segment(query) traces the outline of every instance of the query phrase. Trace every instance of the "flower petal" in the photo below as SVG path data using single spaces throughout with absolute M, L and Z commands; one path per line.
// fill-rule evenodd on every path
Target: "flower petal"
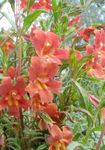
M 3 97 L 5 97 L 9 92 L 12 88 L 11 78 L 9 77 L 5 77 L 2 81 L 1 85 L 0 86 L 0 95 Z
M 10 115 L 17 117 L 19 117 L 19 107 L 17 107 L 13 105 L 14 106 L 9 106 L 9 109 Z
M 23 77 L 21 76 L 20 75 L 17 79 L 16 86 L 15 84 L 14 89 L 16 89 L 19 93 L 19 94 L 23 96 L 25 93 L 25 82 Z
M 57 141 L 62 138 L 62 132 L 60 128 L 56 125 L 49 125 L 48 130 L 51 135 L 51 137 Z M 50 140 L 49 142 L 51 142 Z
M 62 60 L 63 59 L 68 59 L 69 57 L 69 51 L 65 49 L 66 50 L 59 49 L 61 50 L 56 50 L 54 54 L 55 54 L 56 57 Z
M 1 100 L 0 101 L 0 111 L 6 107 L 7 105 L 7 101 L 3 99 Z
M 40 90 L 39 93 L 41 100 L 42 104 L 52 102 L 53 96 L 50 90 L 46 89 L 42 90 Z
M 41 60 L 39 57 L 32 57 L 31 60 L 31 65 L 29 69 L 29 77 L 31 81 L 35 80 L 40 74 L 43 70 L 43 65 L 42 67 L 43 63 L 42 65 Z
M 71 143 L 73 136 L 73 135 L 69 128 L 65 126 L 63 128 L 63 141 L 67 144 Z
M 42 56 L 43 52 L 43 49 L 46 41 L 46 37 L 45 32 L 39 29 L 37 29 L 33 28 L 30 35 L 30 39 L 32 43 L 36 49 L 36 52 L 38 56 Z
M 49 87 L 52 92 L 56 93 L 60 93 L 60 89 L 62 84 L 60 81 L 52 80 L 50 80 L 46 85 Z

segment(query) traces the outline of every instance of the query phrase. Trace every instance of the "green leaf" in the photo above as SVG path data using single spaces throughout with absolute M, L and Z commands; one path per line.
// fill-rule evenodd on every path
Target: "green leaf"
M 85 63 L 92 58 L 93 55 L 90 54 L 90 55 L 85 56 L 80 60 L 78 65 L 79 67 L 84 66 Z
M 35 150 L 45 150 L 47 148 L 46 144 L 45 144 L 38 146 L 39 147 Z
M 36 10 L 31 14 L 29 15 L 24 19 L 23 28 L 24 31 L 27 31 L 29 27 L 30 27 L 33 22 L 34 21 L 39 17 L 41 13 L 45 13 L 45 11 L 43 10 Z
M 81 108 L 75 108 L 76 111 L 78 112 L 78 111 L 83 113 L 90 117 L 92 120 L 92 116 L 90 112 L 85 109 Z
M 101 108 L 105 107 L 105 100 L 102 100 L 99 105 L 100 109 Z
M 80 0 L 81 5 L 84 5 L 84 0 Z
M 61 8 L 61 4 L 59 0 L 52 0 L 53 11 L 54 19 L 55 23 L 58 19 L 60 14 Z
M 34 0 L 29 0 L 28 3 L 28 9 L 29 11 L 34 2 Z
M 67 150 L 75 150 L 75 148 L 80 147 L 83 148 L 83 150 L 87 150 L 87 148 L 80 143 L 78 142 L 73 141 L 67 148 Z M 82 149 L 81 150 L 82 150 Z
M 49 124 L 50 123 L 54 123 L 54 122 L 47 113 L 41 112 L 39 113 L 41 114 L 39 114 L 42 119 L 47 123 Z
M 83 87 L 76 81 L 75 82 L 72 78 L 72 81 L 76 87 L 78 89 L 81 96 L 83 100 L 83 101 L 82 105 L 81 103 L 82 107 L 84 107 L 88 110 L 90 110 L 90 106 L 91 106 L 89 102 L 89 99 L 87 93 Z

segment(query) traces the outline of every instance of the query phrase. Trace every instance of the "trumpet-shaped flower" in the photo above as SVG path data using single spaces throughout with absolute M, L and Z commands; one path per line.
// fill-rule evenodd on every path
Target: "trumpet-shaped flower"
M 52 92 L 57 93 L 59 93 L 60 92 L 61 82 L 56 80 L 54 80 L 54 76 L 55 76 L 58 70 L 58 65 L 51 63 L 45 63 L 38 57 L 32 57 L 31 61 L 31 65 L 29 69 L 29 76 L 30 80 L 29 84 L 26 89 L 29 93 L 31 97 L 32 97 L 37 94 L 41 95 L 40 96 L 41 102 L 42 104 L 52 102 L 53 96 Z
M 43 105 L 43 107 L 42 111 L 47 113 L 52 119 L 55 123 L 59 124 L 60 123 L 60 119 L 59 118 L 62 113 L 57 110 L 58 109 L 56 104 L 54 103 L 49 103 L 51 104 L 47 104 Z
M 7 55 L 11 52 L 11 49 L 12 51 L 15 47 L 15 46 L 11 40 L 6 41 L 5 43 L 2 41 L 0 41 L 0 46 L 3 52 Z
M 10 114 L 14 116 L 18 117 L 19 113 L 19 108 L 29 109 L 27 108 L 30 106 L 30 102 L 24 98 L 25 92 L 25 83 L 23 77 L 19 76 L 18 78 L 17 76 L 17 80 L 15 84 L 12 83 L 12 81 L 11 77 L 5 77 L 2 81 L 1 85 L 0 86 L 0 97 L 1 95 L 0 104 L 0 110 L 4 109 L 4 108 L 8 107 Z
M 26 8 L 28 4 L 28 0 L 21 0 L 20 6 L 22 9 L 26 9 Z
M 91 34 L 94 34 L 95 27 L 90 27 L 92 26 L 88 27 L 84 29 L 80 30 L 80 32 L 78 33 L 81 38 L 83 38 L 84 41 L 88 42 L 90 38 Z
M 49 150 L 66 150 L 66 146 L 70 143 L 71 143 L 73 136 L 71 131 L 65 126 L 63 126 L 63 130 L 62 130 L 56 125 L 50 125 L 48 126 L 48 130 L 50 134 L 50 136 L 48 138 L 48 142 L 50 145 Z
M 34 115 L 35 118 L 38 114 L 38 113 L 42 112 L 47 113 L 56 124 L 60 124 L 60 118 L 58 117 L 60 117 L 62 113 L 58 111 L 57 105 L 54 103 L 42 104 L 40 98 L 39 94 L 36 94 L 32 99 L 32 108 Z M 44 121 L 42 119 L 41 122 L 42 123 L 44 124 L 44 128 L 46 126 Z
M 36 2 L 32 5 L 31 10 L 32 11 L 36 10 L 37 9 L 43 9 L 47 11 L 52 10 L 52 7 L 50 3 L 50 0 L 39 0 L 39 2 Z
M 79 26 L 81 16 L 77 15 L 79 16 L 77 16 L 71 20 L 69 21 L 68 25 L 71 27 L 77 24 L 78 28 Z
M 101 29 L 102 30 L 95 30 L 94 34 L 95 32 L 95 39 L 94 43 L 95 47 L 103 51 L 105 51 L 105 30 Z
M 48 104 L 42 105 L 42 109 L 41 112 L 43 112 L 49 115 L 50 117 L 54 122 L 54 124 L 55 124 L 59 125 L 61 123 L 60 118 L 60 117 L 62 113 L 63 112 L 60 112 L 56 109 L 58 109 L 56 104 L 54 103 L 50 103 Z M 40 129 L 42 129 L 42 130 L 47 128 L 47 126 L 46 122 L 42 119 L 40 121 L 39 127 L 40 125 Z
M 40 57 L 44 57 L 46 60 L 54 63 L 61 64 L 61 60 L 63 59 L 67 59 L 69 55 L 69 52 L 67 50 L 63 49 L 59 49 L 59 47 L 60 43 L 58 35 L 54 34 L 56 33 L 50 32 L 45 32 L 41 30 L 37 29 L 34 27 L 33 27 L 30 35 L 30 39 L 36 50 L 37 55 Z
M 18 77 L 19 73 L 19 71 L 18 67 L 16 68 L 15 68 L 12 66 L 11 66 L 7 69 L 9 70 L 7 71 L 9 76 L 13 79 L 14 78 Z

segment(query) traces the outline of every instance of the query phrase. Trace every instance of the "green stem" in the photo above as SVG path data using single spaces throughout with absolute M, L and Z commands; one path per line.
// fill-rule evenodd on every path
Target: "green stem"
M 17 39 L 18 47 L 18 51 L 17 55 L 19 60 L 18 64 L 19 70 L 19 74 L 21 74 L 22 58 L 21 59 L 22 55 L 22 49 L 21 36 L 21 24 L 20 11 L 20 0 L 16 0 L 15 7 L 16 12 L 15 13 L 15 17 L 17 32 Z
M 98 109 L 96 114 L 93 118 L 93 126 L 90 126 L 87 131 L 86 136 L 84 140 L 85 144 L 86 143 L 92 132 L 97 120 L 97 116 L 99 112 L 99 109 Z
M 105 120 L 104 118 L 102 129 L 98 142 L 96 145 L 96 150 L 100 150 L 100 148 L 104 134 L 105 134 Z
M 17 52 L 18 59 L 18 63 L 19 75 L 21 75 L 22 60 L 22 47 L 21 38 L 22 40 L 21 33 L 21 16 L 20 11 L 21 13 L 20 6 L 20 0 L 16 0 L 15 3 L 15 17 L 17 32 L 16 31 L 17 35 L 18 50 L 18 54 Z M 20 131 L 20 135 L 21 141 L 23 141 L 21 146 L 22 148 L 22 150 L 26 150 L 27 148 L 26 142 L 22 139 L 24 139 L 24 131 L 23 133 L 24 129 L 24 125 L 23 116 L 22 108 L 19 108 L 20 120 L 20 126 L 21 130 Z

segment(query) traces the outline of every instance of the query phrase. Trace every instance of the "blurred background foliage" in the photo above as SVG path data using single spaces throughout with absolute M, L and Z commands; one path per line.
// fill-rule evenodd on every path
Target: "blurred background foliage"
M 72 9 L 72 14 L 74 15 L 78 15 L 76 14 L 75 13 L 75 12 L 77 13 L 81 13 L 82 17 L 82 19 L 83 23 L 87 25 L 88 26 L 92 24 L 94 24 L 105 23 L 105 0 L 63 0 L 64 5 L 68 5 L 67 6 L 70 11 L 70 13 Z

